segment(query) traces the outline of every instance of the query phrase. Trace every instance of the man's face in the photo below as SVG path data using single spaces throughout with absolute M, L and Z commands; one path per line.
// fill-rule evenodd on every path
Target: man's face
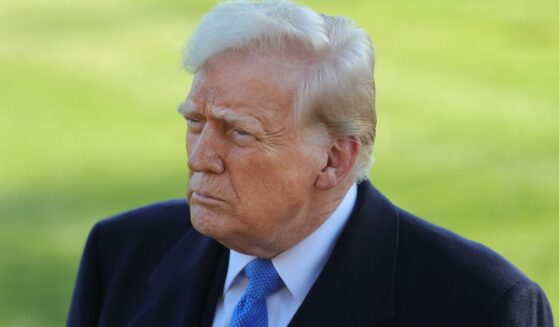
M 299 130 L 290 117 L 296 90 L 298 74 L 288 69 L 278 69 L 246 55 L 221 54 L 213 59 L 195 76 L 192 89 L 181 110 L 188 122 L 187 140 L 188 162 L 190 178 L 187 193 L 193 226 L 201 233 L 214 238 L 226 246 L 241 252 L 269 257 L 279 253 L 312 231 L 309 223 L 315 213 L 317 191 L 314 184 L 321 169 L 326 163 L 327 157 L 322 148 L 304 143 L 298 135 Z

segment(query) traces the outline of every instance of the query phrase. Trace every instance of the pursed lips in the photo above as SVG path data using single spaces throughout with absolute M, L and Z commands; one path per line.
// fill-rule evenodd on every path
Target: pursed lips
M 208 203 L 209 204 L 223 202 L 225 202 L 225 200 L 217 196 L 210 192 L 198 190 L 191 190 L 190 202 L 198 202 L 202 204 Z

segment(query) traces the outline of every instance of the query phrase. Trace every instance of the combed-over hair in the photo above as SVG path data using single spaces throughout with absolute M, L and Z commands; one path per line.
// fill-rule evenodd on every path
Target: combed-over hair
M 356 137 L 362 145 L 353 170 L 353 177 L 358 180 L 364 179 L 373 161 L 372 156 L 376 130 L 374 67 L 374 50 L 368 34 L 346 17 L 333 17 L 317 13 L 306 7 L 300 6 L 286 0 L 251 1 L 243 0 L 221 2 L 204 17 L 185 49 L 183 64 L 187 71 L 194 74 L 213 56 L 225 51 L 246 50 L 256 54 L 273 53 L 274 58 L 300 66 L 303 76 L 298 88 L 293 110 L 294 117 L 315 117 L 326 130 L 330 137 Z M 292 55 L 296 52 L 304 53 L 305 60 L 301 60 L 301 55 Z

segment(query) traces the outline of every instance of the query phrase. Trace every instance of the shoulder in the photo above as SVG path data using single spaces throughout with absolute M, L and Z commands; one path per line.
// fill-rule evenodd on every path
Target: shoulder
M 400 227 L 399 254 L 405 258 L 414 257 L 422 259 L 422 263 L 418 263 L 417 269 L 431 269 L 435 267 L 437 271 L 446 272 L 453 271 L 455 276 L 461 276 L 465 279 L 471 278 L 488 283 L 487 287 L 507 288 L 520 279 L 526 279 L 525 275 L 507 260 L 491 249 L 479 243 L 464 238 L 450 231 L 421 219 L 401 209 L 397 209 L 400 221 Z
M 467 316 L 466 308 L 470 315 L 467 319 L 477 323 L 484 321 L 491 311 L 504 299 L 517 298 L 519 294 L 527 293 L 531 294 L 538 293 L 545 297 L 540 288 L 511 263 L 493 250 L 479 243 L 468 240 L 450 231 L 427 222 L 401 209 L 397 209 L 400 223 L 397 278 L 400 282 L 400 292 L 410 295 L 415 303 L 428 302 L 433 306 L 447 309 L 443 315 L 456 316 Z
M 550 317 L 549 305 L 542 290 L 511 263 L 491 249 L 479 243 L 468 240 L 452 232 L 421 219 L 395 206 L 369 183 L 360 183 L 358 191 L 358 196 L 352 216 L 339 238 L 333 254 L 342 270 L 346 267 L 352 267 L 343 274 L 351 277 L 345 279 L 350 298 L 360 299 L 353 302 L 363 302 L 363 298 L 370 297 L 370 306 L 392 299 L 385 309 L 393 310 L 394 326 L 481 326 L 497 322 L 496 326 L 531 326 L 531 324 L 498 324 L 513 312 L 516 321 L 548 321 Z
M 88 238 L 81 262 L 67 325 L 76 326 L 97 325 L 108 319 L 115 325 L 121 319 L 129 318 L 128 314 L 135 313 L 149 295 L 149 276 L 162 259 L 191 228 L 188 205 L 185 200 L 172 200 L 154 204 L 125 212 L 100 221 L 93 228 Z
M 190 222 L 189 209 L 185 199 L 174 199 L 144 206 L 127 211 L 107 218 L 97 223 L 99 229 L 102 229 L 104 233 L 118 234 L 124 237 L 128 235 L 136 238 L 143 235 L 147 237 L 162 233 L 173 233 L 191 227 Z
M 89 237 L 90 246 L 95 246 L 106 274 L 110 275 L 112 269 L 118 269 L 120 262 L 127 262 L 127 265 L 143 266 L 147 269 L 152 269 L 191 227 L 189 209 L 186 201 L 176 199 L 152 204 L 121 213 L 100 221 L 94 227 Z

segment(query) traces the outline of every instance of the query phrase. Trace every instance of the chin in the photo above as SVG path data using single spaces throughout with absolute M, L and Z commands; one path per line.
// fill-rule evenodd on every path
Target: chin
M 216 214 L 204 207 L 203 206 L 193 205 L 190 210 L 191 214 L 191 221 L 193 228 L 201 234 L 219 241 L 227 234 L 227 218 Z
M 223 223 L 222 218 L 218 218 L 214 216 L 191 214 L 191 221 L 193 228 L 201 234 L 215 240 L 225 247 L 247 255 L 253 255 L 264 258 L 265 257 L 270 257 L 269 252 L 265 250 L 255 242 L 246 242 L 246 240 L 251 238 L 248 236 L 239 236 L 239 233 L 233 232 L 231 228 L 226 228 L 229 226 L 224 226 Z
M 203 215 L 196 214 L 191 211 L 191 222 L 194 229 L 200 233 L 206 236 L 210 237 L 215 238 L 218 229 L 214 220 Z

